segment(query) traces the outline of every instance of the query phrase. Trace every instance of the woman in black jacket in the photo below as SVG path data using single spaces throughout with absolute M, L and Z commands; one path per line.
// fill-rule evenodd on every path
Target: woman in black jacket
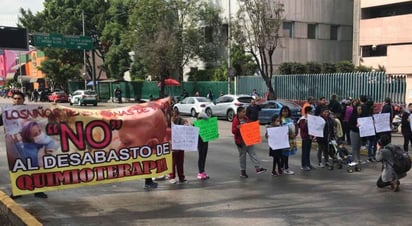
M 357 120 L 361 116 L 362 112 L 362 106 L 360 105 L 356 105 L 349 120 L 350 137 L 351 141 L 352 154 L 354 162 L 356 163 L 360 162 L 360 152 L 361 144 L 362 140 L 361 140 L 359 132 L 359 128 Z

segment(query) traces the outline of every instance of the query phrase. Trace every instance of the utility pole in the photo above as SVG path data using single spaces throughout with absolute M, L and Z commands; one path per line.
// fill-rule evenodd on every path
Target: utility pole
M 228 69 L 227 73 L 228 77 L 228 94 L 231 94 L 231 58 L 230 60 L 231 54 L 231 28 L 230 30 L 231 22 L 231 0 L 228 0 L 228 40 L 227 55 L 227 59 Z
M 83 49 L 83 68 L 84 74 L 83 72 L 84 84 L 84 88 L 87 89 L 87 77 L 86 79 L 87 74 L 86 59 L 86 51 L 87 50 Z M 85 18 L 84 11 L 82 8 L 82 35 L 85 36 Z

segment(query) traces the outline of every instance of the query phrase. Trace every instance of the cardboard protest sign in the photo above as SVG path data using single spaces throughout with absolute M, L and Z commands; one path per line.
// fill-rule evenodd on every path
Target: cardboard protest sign
M 246 123 L 241 125 L 240 127 L 240 131 L 243 141 L 245 142 L 246 146 L 250 146 L 256 144 L 261 143 L 261 138 L 259 125 L 259 121 L 255 121 L 255 122 Z
M 199 128 L 191 126 L 183 125 L 172 125 L 172 149 L 175 150 L 196 151 L 197 151 L 198 145 Z
M 200 136 L 204 142 L 207 142 L 215 140 L 219 138 L 218 128 L 218 124 L 217 117 L 214 117 L 212 118 L 197 120 L 193 122 L 195 126 L 199 128 L 200 130 L 199 132 Z

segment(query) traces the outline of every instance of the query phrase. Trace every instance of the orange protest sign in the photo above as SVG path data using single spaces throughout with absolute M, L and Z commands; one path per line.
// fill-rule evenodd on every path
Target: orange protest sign
M 243 140 L 245 142 L 246 146 L 250 146 L 256 144 L 261 143 L 261 138 L 260 134 L 259 121 L 254 121 L 256 122 L 245 123 L 247 124 L 242 124 L 240 128 L 240 132 Z

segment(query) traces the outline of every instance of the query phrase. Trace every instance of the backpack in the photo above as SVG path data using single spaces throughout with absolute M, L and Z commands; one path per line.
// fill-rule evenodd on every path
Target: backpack
M 409 156 L 408 153 L 403 150 L 400 146 L 396 145 L 391 145 L 393 146 L 387 148 L 392 152 L 392 153 L 394 161 L 393 168 L 397 174 L 402 174 L 408 172 L 411 168 L 411 161 Z

